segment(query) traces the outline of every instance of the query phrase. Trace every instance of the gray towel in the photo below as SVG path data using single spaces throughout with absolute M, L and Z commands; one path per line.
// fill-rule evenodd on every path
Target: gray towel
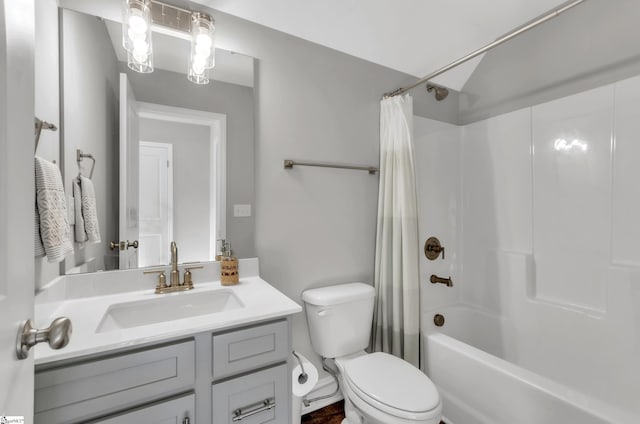
M 35 156 L 36 204 L 36 243 L 35 256 L 41 256 L 45 253 L 49 262 L 60 262 L 65 256 L 74 251 L 71 242 L 71 234 L 67 214 L 66 202 L 61 175 L 56 165 L 41 158 Z
M 73 182 L 74 207 L 75 221 L 75 238 L 76 242 L 101 242 L 97 213 L 95 192 L 93 184 L 89 178 L 79 175 Z

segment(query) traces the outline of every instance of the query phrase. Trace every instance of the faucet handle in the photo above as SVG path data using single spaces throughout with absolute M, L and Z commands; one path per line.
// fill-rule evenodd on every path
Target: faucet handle
M 158 277 L 158 281 L 155 289 L 155 293 L 157 294 L 162 293 L 167 287 L 165 270 L 163 269 L 159 269 L 161 270 L 154 270 L 144 271 L 143 274 L 159 274 Z
M 184 285 L 186 289 L 192 289 L 193 287 L 193 283 L 191 270 L 196 269 L 201 269 L 204 267 L 202 266 L 190 266 L 185 268 L 184 276 L 184 280 L 183 287 Z

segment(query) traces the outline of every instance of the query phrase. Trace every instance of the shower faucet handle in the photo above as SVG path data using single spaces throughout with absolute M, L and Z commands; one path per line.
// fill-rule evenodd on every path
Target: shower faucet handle
M 426 257 L 430 260 L 434 260 L 438 258 L 441 252 L 442 254 L 442 259 L 445 260 L 445 247 L 441 245 L 439 239 L 435 237 L 429 237 L 425 243 L 424 248 L 424 253 Z

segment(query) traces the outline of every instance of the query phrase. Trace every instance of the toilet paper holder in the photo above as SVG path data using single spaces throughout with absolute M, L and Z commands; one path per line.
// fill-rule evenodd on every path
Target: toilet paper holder
M 299 384 L 303 384 L 307 382 L 308 378 L 308 374 L 305 372 L 303 362 L 299 356 L 295 351 L 292 351 L 293 356 L 295 357 L 299 364 L 301 369 L 301 373 L 298 377 L 298 382 Z

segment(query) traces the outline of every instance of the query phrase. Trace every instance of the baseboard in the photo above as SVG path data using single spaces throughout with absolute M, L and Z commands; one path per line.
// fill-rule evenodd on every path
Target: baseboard
M 326 376 L 318 381 L 315 386 L 306 397 L 308 399 L 312 399 L 321 396 L 328 395 L 335 391 L 336 385 L 334 378 L 330 376 Z M 316 401 L 307 406 L 302 406 L 301 414 L 303 415 L 314 411 L 344 399 L 341 391 L 340 391 L 329 398 Z

